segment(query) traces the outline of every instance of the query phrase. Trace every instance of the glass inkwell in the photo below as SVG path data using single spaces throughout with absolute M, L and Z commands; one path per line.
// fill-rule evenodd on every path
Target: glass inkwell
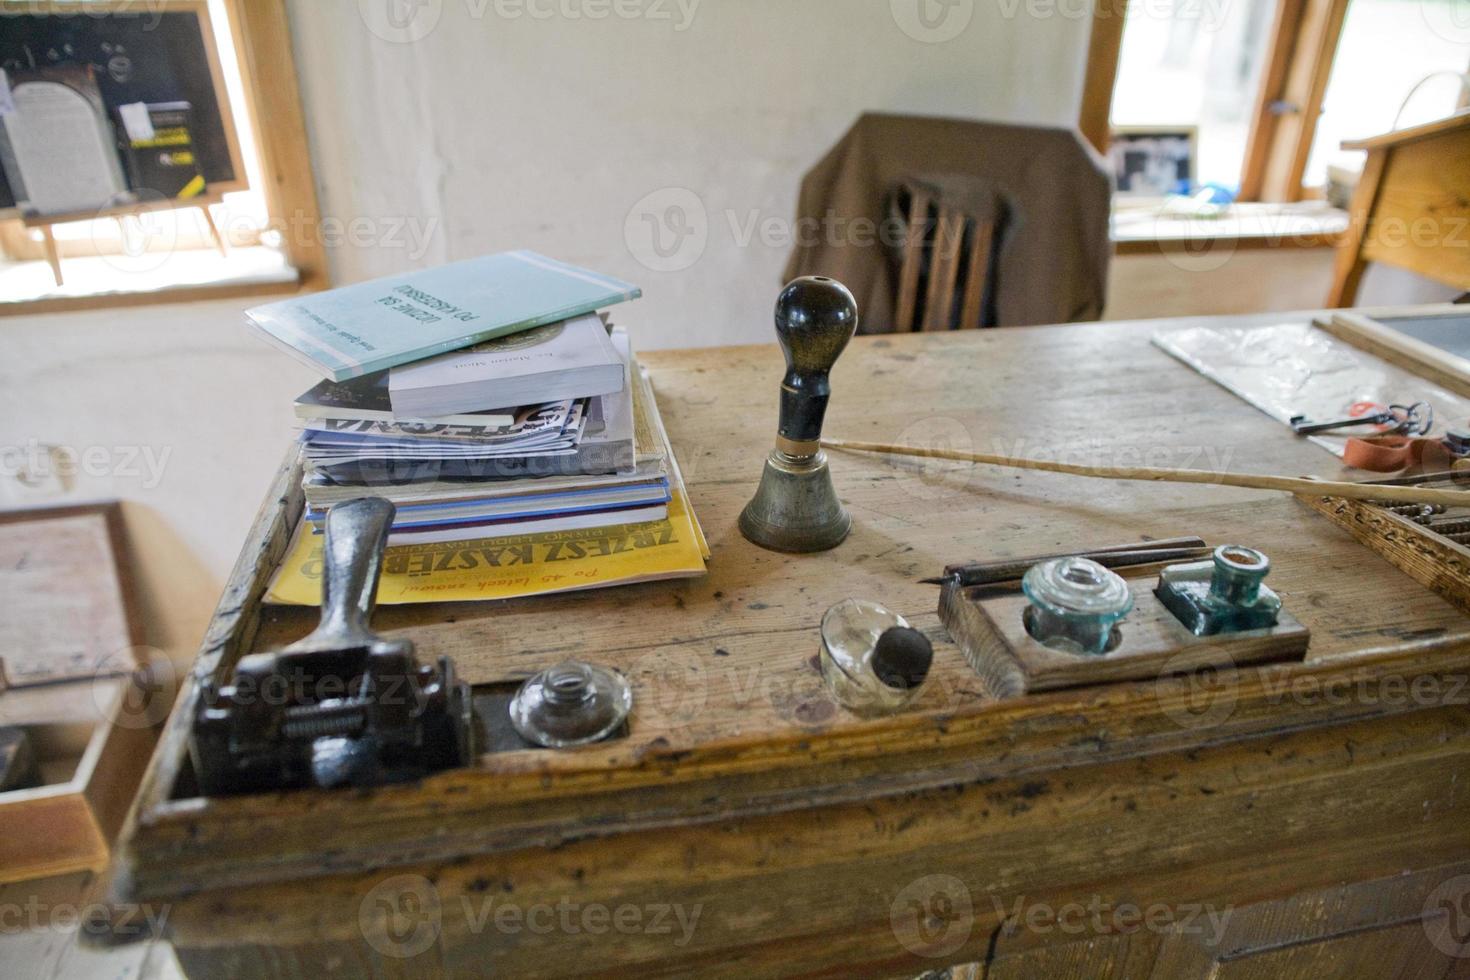
M 932 646 L 924 634 L 912 628 L 904 618 L 875 603 L 849 598 L 831 607 L 824 615 L 820 626 L 821 647 L 819 661 L 824 681 L 835 698 L 846 708 L 862 717 L 896 713 L 916 698 L 932 666 Z
M 1117 642 L 1116 626 L 1133 608 L 1133 598 L 1125 579 L 1095 561 L 1074 556 L 1055 559 L 1032 566 L 1022 578 L 1022 588 L 1030 603 L 1024 614 L 1024 623 L 1028 633 L 1039 642 L 1050 648 L 1078 655 L 1098 656 L 1106 654 Z
M 1183 625 L 1196 635 L 1203 636 L 1267 628 L 1277 625 L 1282 603 L 1277 593 L 1262 584 L 1270 569 L 1270 559 L 1260 551 L 1237 545 L 1225 545 L 1216 549 L 1211 560 L 1171 566 L 1161 572 L 1155 594 Z
M 510 703 L 509 714 L 514 728 L 526 741 L 548 748 L 569 748 L 598 742 L 613 734 L 626 720 L 632 705 L 632 692 L 627 680 L 616 672 L 594 665 L 573 661 L 548 668 L 525 682 Z

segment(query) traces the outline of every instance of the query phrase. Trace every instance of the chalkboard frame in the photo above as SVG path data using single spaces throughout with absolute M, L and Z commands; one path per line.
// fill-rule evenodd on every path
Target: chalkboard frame
M 1443 318 L 1464 319 L 1470 312 L 1470 305 L 1450 304 L 1434 304 L 1422 306 L 1388 307 L 1334 311 L 1315 320 L 1315 325 L 1339 339 L 1407 370 L 1462 397 L 1470 397 L 1470 360 L 1396 329 L 1393 325 L 1396 320 Z
M 209 182 L 208 192 L 212 199 L 226 193 L 248 190 L 250 186 L 221 60 L 218 37 L 215 33 L 208 0 L 147 0 L 146 4 L 133 0 L 0 0 L 0 24 L 6 16 L 57 16 L 103 18 L 110 14 L 191 14 L 196 16 L 209 71 L 215 101 L 234 176 L 234 180 Z M 0 219 L 22 217 L 21 208 L 0 209 Z M 198 207 L 197 201 L 178 201 L 177 207 Z

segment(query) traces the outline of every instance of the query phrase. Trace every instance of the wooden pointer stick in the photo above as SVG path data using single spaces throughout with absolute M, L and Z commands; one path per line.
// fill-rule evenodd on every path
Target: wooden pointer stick
M 1470 507 L 1470 491 L 1343 482 L 1268 475 L 1218 473 L 1206 471 L 1152 467 L 1117 467 L 1085 465 L 1009 456 L 824 438 L 821 445 L 831 449 L 961 461 L 1013 468 L 1028 469 L 1105 479 L 1220 485 L 1262 490 L 1281 491 L 1304 496 L 1326 496 L 1368 501 Z

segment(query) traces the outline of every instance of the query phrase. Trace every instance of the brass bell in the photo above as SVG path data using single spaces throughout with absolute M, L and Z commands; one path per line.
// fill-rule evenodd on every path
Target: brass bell
M 840 544 L 850 532 L 851 520 L 834 491 L 826 456 L 820 447 L 821 429 L 830 394 L 829 372 L 857 329 L 859 312 L 852 294 L 840 283 L 827 277 L 803 277 L 789 284 L 781 293 L 775 309 L 775 328 L 789 367 L 781 386 L 780 419 L 776 445 L 766 461 L 759 488 L 738 519 L 741 533 L 757 546 L 777 551 L 799 553 L 828 550 Z

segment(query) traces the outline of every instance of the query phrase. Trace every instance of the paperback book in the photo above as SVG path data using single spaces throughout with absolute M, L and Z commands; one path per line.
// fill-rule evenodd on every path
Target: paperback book
M 406 440 L 401 448 L 388 449 L 388 442 L 374 438 L 362 439 L 339 433 L 325 439 L 320 433 L 306 433 L 308 472 L 334 484 L 361 486 L 407 485 L 429 481 L 465 482 L 633 472 L 643 457 L 636 441 L 638 427 L 647 428 L 636 405 L 637 385 L 626 384 L 615 394 L 572 404 L 583 407 L 575 419 L 557 425 L 555 418 L 543 422 L 538 431 L 539 442 L 521 442 L 514 451 L 504 452 L 491 445 L 445 452 Z M 611 339 L 631 378 L 634 363 L 626 330 L 615 330 Z M 596 432 L 587 420 L 596 413 L 603 418 Z M 546 439 L 547 431 L 555 429 L 554 438 Z M 646 432 L 641 446 L 650 445 Z M 590 406 L 601 403 L 595 413 Z
M 390 370 L 389 392 L 393 413 L 403 417 L 431 418 L 486 409 L 490 407 L 569 398 L 576 399 L 621 392 L 626 382 L 626 364 L 610 339 L 601 317 L 589 315 L 477 344 L 459 351 Z
M 490 428 L 508 426 L 515 422 L 515 409 L 501 408 L 429 419 L 399 418 L 394 414 L 389 395 L 389 372 L 378 372 L 344 382 L 323 381 L 298 397 L 295 403 L 295 415 L 306 420 L 364 421 L 391 424 L 423 423 L 461 425 Z
M 544 325 L 569 319 L 642 295 L 637 286 L 528 251 L 497 254 L 280 301 L 246 311 L 246 320 L 262 337 L 331 380 L 344 381 Z

